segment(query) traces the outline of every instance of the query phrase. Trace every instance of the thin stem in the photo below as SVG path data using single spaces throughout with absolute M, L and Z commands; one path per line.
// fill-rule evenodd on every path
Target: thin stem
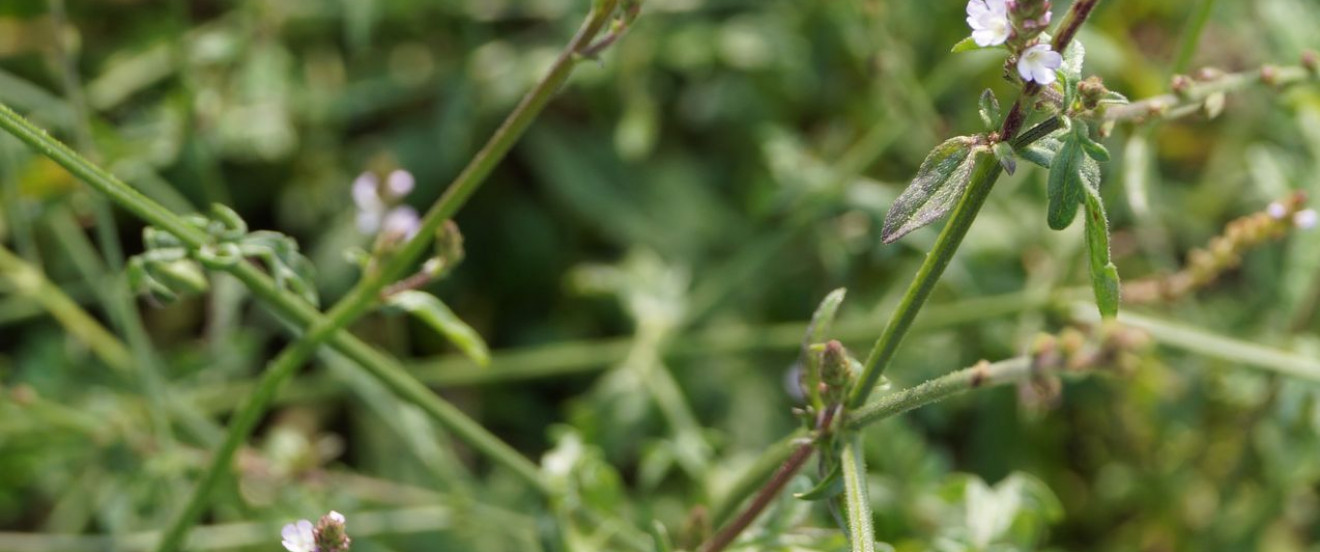
M 963 240 L 988 196 L 1002 169 L 992 156 L 983 154 L 979 157 L 969 185 L 951 218 L 942 231 L 891 318 L 882 335 L 876 342 L 863 365 L 863 371 L 847 402 L 849 408 L 859 408 L 870 395 L 928 297 Z
M 751 496 L 802 446 L 811 442 L 809 433 L 804 429 L 795 432 L 768 447 L 747 470 L 743 472 L 724 495 L 711 506 L 711 523 L 717 527 L 724 525 L 742 503 Z
M 724 549 L 755 520 L 764 509 L 777 497 L 780 492 L 809 459 L 814 451 L 814 441 L 807 441 L 797 445 L 790 456 L 779 466 L 769 480 L 762 485 L 750 504 L 741 514 L 700 547 L 698 552 L 718 552 Z
M 857 408 L 864 404 L 893 357 L 906 333 L 958 248 L 989 194 L 1002 169 L 990 155 L 981 155 L 969 184 L 953 215 L 942 231 L 884 330 L 868 355 L 862 374 L 847 403 L 848 408 Z M 1017 148 L 1027 145 L 1014 139 L 1030 115 L 1031 98 L 1041 89 L 1035 82 L 1027 82 L 1003 123 L 1000 133 L 1000 140 L 1012 141 Z M 1100 0 L 1077 0 L 1070 9 L 1053 41 L 1054 50 L 1062 53 Z
M 872 511 L 870 506 L 865 464 L 862 447 L 862 434 L 853 432 L 843 443 L 840 460 L 841 473 L 844 484 L 844 500 L 851 548 L 852 552 L 876 552 Z
M 1124 105 L 1110 107 L 1104 111 L 1103 119 L 1109 121 L 1125 121 L 1143 122 L 1156 119 L 1165 120 L 1188 115 L 1199 111 L 1202 104 L 1211 95 L 1236 91 L 1259 84 L 1265 84 L 1280 88 L 1299 83 L 1317 80 L 1315 75 L 1302 66 L 1268 67 L 1259 69 L 1221 75 L 1205 81 L 1194 81 L 1186 90 L 1154 97 Z
M 969 390 L 995 386 L 1024 380 L 1032 376 L 1032 363 L 1030 357 L 1022 356 L 994 363 L 983 363 L 939 377 L 908 389 L 887 395 L 872 403 L 849 413 L 846 426 L 850 430 L 860 429 L 868 425 L 945 399 Z
M 1262 368 L 1287 376 L 1312 381 L 1320 382 L 1320 358 L 1284 351 L 1197 328 L 1191 327 L 1178 322 L 1138 314 L 1125 310 L 1117 317 L 1121 324 L 1144 332 L 1157 342 L 1193 353 L 1234 363 Z M 1089 323 L 1096 321 L 1093 304 L 1088 312 L 1079 306 L 1073 308 L 1073 320 Z
M 437 396 L 410 375 L 398 361 L 378 351 L 345 331 L 338 331 L 327 340 L 330 345 L 365 369 L 403 399 L 413 403 L 460 439 L 517 475 L 537 474 L 537 467 L 452 405 Z M 52 160 L 152 225 L 172 233 L 192 250 L 207 244 L 210 238 L 167 209 L 85 159 L 0 103 L 0 127 Z M 305 301 L 280 289 L 271 278 L 250 263 L 235 263 L 226 269 L 277 314 L 300 328 L 324 322 L 325 317 Z M 550 492 L 536 479 L 528 479 L 533 487 L 543 492 Z
M 369 273 L 321 319 L 311 324 L 303 337 L 280 353 L 268 366 L 252 396 L 231 422 L 226 438 L 187 504 L 164 535 L 157 549 L 161 552 L 177 550 L 204 508 L 210 493 L 226 473 L 234 455 L 253 430 L 281 385 L 306 362 L 322 343 L 340 332 L 377 302 L 382 288 L 402 275 L 409 265 L 420 256 L 434 234 L 466 201 L 530 125 L 570 75 L 579 52 L 595 38 L 614 12 L 618 0 L 604 0 L 596 3 L 581 27 L 546 75 L 523 99 L 483 148 L 432 207 L 422 221 L 419 231 L 396 252 L 378 271 Z M 553 494 L 553 488 L 543 480 L 535 466 L 524 460 L 507 462 L 519 476 L 545 494 Z M 498 455 L 520 456 L 500 441 Z
M 34 299 L 58 321 L 70 334 L 83 343 L 99 358 L 113 369 L 125 374 L 133 372 L 132 356 L 122 342 L 107 330 L 75 301 L 61 291 L 59 287 L 52 283 L 40 272 L 0 244 L 0 275 L 8 279 L 18 293 Z

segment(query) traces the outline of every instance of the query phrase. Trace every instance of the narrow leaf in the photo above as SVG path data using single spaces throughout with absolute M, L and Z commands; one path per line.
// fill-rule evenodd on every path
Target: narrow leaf
M 993 148 L 993 152 L 996 158 L 1005 171 L 1010 175 L 1014 174 L 1017 166 L 1015 153 L 1011 145 L 1006 142 L 997 142 Z
M 1117 314 L 1121 295 L 1120 282 L 1116 267 L 1110 259 L 1109 238 L 1109 231 L 1107 219 L 1100 196 L 1095 188 L 1087 186 L 1085 197 L 1086 214 L 1086 239 L 1088 248 L 1091 277 L 1097 306 L 1103 318 L 1114 318 Z
M 1052 161 L 1048 178 L 1048 208 L 1047 221 L 1050 228 L 1056 230 L 1062 230 L 1071 224 L 1083 199 L 1083 185 L 1080 174 L 1082 161 L 1085 157 L 1075 133 L 1069 135 Z
M 829 293 L 820 303 L 814 312 L 806 332 L 802 346 L 804 353 L 811 344 L 824 342 L 832 325 L 838 309 L 846 295 L 846 288 L 838 288 Z
M 968 184 L 977 156 L 973 155 L 975 141 L 972 137 L 960 136 L 949 140 L 934 148 L 923 162 L 916 177 L 897 199 L 886 217 L 881 236 L 884 243 L 891 243 L 912 231 L 932 223 L 947 214 L 954 206 Z
M 443 335 L 454 344 L 468 357 L 482 367 L 488 366 L 490 361 L 489 349 L 478 333 L 459 318 L 439 299 L 427 293 L 413 290 L 405 290 L 389 297 L 387 304 L 410 313 Z
M 844 489 L 844 484 L 841 477 L 841 464 L 835 464 L 831 470 L 812 488 L 802 493 L 795 493 L 794 497 L 801 500 L 812 501 L 822 500 L 832 498 L 840 494 Z
M 656 552 L 673 552 L 674 548 L 665 526 L 658 520 L 652 520 L 649 532 L 653 542 L 653 550 Z
M 1046 168 L 1050 168 L 1053 158 L 1062 146 L 1063 142 L 1055 137 L 1051 136 L 1042 139 L 1028 146 L 1017 151 L 1018 156 L 1023 159 L 1039 166 Z
M 1086 154 L 1093 159 L 1100 162 L 1107 162 L 1111 159 L 1107 148 L 1090 137 L 1089 132 L 1089 127 L 1086 123 L 1080 122 L 1076 122 L 1076 127 L 1075 131 Z

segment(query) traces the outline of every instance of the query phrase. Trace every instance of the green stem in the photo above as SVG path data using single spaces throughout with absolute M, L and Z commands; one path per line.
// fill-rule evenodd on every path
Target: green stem
M 886 395 L 875 402 L 850 412 L 846 421 L 847 430 L 858 430 L 868 425 L 950 397 L 972 389 L 983 388 L 1025 380 L 1032 375 L 1032 365 L 1030 357 L 1023 356 L 992 363 L 983 363 L 933 379 L 914 387 Z
M 863 371 L 847 402 L 848 408 L 857 408 L 864 404 L 890 362 L 907 332 L 967 233 L 987 198 L 1002 169 L 992 156 L 980 153 L 968 187 L 951 218 L 942 231 L 894 313 L 880 338 L 876 341 L 863 366 Z
M 860 433 L 854 433 L 844 438 L 840 459 L 844 488 L 844 501 L 851 548 L 852 552 L 876 552 L 872 512 L 870 506 L 865 464 L 862 447 L 862 437 Z
M 112 334 L 55 285 L 45 278 L 43 274 L 29 265 L 6 248 L 0 245 L 0 275 L 4 276 L 13 284 L 15 291 L 36 300 L 74 337 L 88 346 L 95 355 L 113 369 L 125 374 L 133 372 L 133 359 L 127 348 Z
M 756 492 L 794 452 L 804 445 L 810 445 L 810 433 L 805 430 L 798 430 L 766 448 L 753 464 L 737 478 L 729 490 L 711 505 L 711 523 L 718 527 L 724 525 L 742 503 Z
M 465 203 L 553 97 L 571 73 L 579 52 L 589 44 L 611 18 L 618 0 L 601 0 L 595 4 L 581 27 L 546 75 L 523 99 L 483 148 L 426 214 L 417 233 L 400 247 L 378 271 L 370 272 L 322 318 L 314 321 L 300 339 L 282 352 L 269 364 L 252 396 L 231 422 L 225 441 L 216 453 L 188 503 L 165 533 L 157 549 L 161 552 L 177 550 L 204 508 L 210 493 L 226 473 L 238 448 L 248 437 L 284 382 L 305 363 L 322 343 L 336 335 L 378 302 L 379 295 L 384 286 L 399 278 L 423 252 L 436 232 Z M 547 496 L 553 494 L 553 488 L 540 477 L 539 469 L 502 443 L 496 440 L 486 443 L 497 456 L 510 456 L 504 463 L 515 470 L 520 477 Z M 495 439 L 477 425 L 470 435 Z
M 1289 352 L 1245 341 L 1175 322 L 1123 311 L 1118 318 L 1121 324 L 1144 332 L 1157 342 L 1198 354 L 1231 362 L 1267 369 L 1289 377 L 1320 382 L 1320 361 L 1314 357 Z M 1073 310 L 1073 319 L 1090 324 L 1098 320 L 1092 314 L 1076 306 Z
M 329 338 L 328 344 L 364 368 L 402 398 L 415 404 L 456 436 L 501 465 L 524 477 L 537 474 L 537 467 L 449 403 L 438 397 L 422 384 L 414 379 L 398 361 L 378 351 L 345 331 L 339 331 Z M 208 244 L 208 237 L 170 211 L 90 162 L 30 123 L 4 105 L 0 103 L 0 127 L 69 171 L 152 225 L 172 233 L 192 250 Z M 302 299 L 282 291 L 269 276 L 250 263 L 242 262 L 230 266 L 226 269 L 280 316 L 302 328 L 324 323 L 325 317 Z M 539 491 L 550 492 L 538 479 L 527 479 Z

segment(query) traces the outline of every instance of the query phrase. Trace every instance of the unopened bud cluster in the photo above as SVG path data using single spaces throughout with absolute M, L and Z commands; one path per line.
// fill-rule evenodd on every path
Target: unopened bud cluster
M 1032 342 L 1029 352 L 1033 376 L 1019 387 L 1019 397 L 1028 408 L 1047 408 L 1057 404 L 1062 388 L 1058 375 L 1103 369 L 1122 374 L 1132 373 L 1150 348 L 1151 341 L 1145 333 L 1111 321 L 1090 329 L 1067 328 L 1058 335 L 1040 334 Z
M 1225 227 L 1223 234 L 1212 239 L 1206 248 L 1193 250 L 1188 254 L 1187 263 L 1183 270 L 1170 276 L 1136 281 L 1124 286 L 1124 301 L 1136 303 L 1176 299 L 1212 283 L 1219 275 L 1240 265 L 1243 253 L 1268 241 L 1281 239 L 1294 229 L 1308 230 L 1316 226 L 1317 213 L 1314 209 L 1304 208 L 1305 194 L 1297 193 L 1287 199 L 1272 203 L 1263 211 L 1234 220 Z
M 1052 17 L 1050 0 L 1007 0 L 1006 5 L 1012 27 L 1010 36 L 1007 41 L 1010 51 L 1019 52 L 1034 44 L 1043 31 L 1048 28 Z

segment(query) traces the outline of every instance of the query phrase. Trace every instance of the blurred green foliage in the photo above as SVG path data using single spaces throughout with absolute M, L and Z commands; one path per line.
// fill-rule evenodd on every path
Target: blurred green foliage
M 864 351 L 936 235 L 929 227 L 887 247 L 878 238 L 884 213 L 934 144 L 978 129 L 977 98 L 986 86 L 1008 95 L 995 54 L 947 52 L 966 33 L 962 2 L 648 0 L 635 27 L 597 63 L 585 64 L 458 218 L 467 258 L 434 292 L 493 347 L 491 367 L 479 372 L 429 327 L 397 314 L 371 314 L 354 331 L 407 359 L 444 394 L 554 475 L 572 504 L 544 504 L 330 352 L 289 386 L 211 509 L 198 541 L 212 548 L 274 549 L 279 524 L 334 509 L 348 513 L 356 550 L 649 549 L 651 520 L 658 520 L 678 546 L 692 547 L 708 521 L 702 512 L 762 450 L 795 427 L 786 375 L 796 355 L 801 323 L 828 290 L 847 286 L 848 346 Z M 0 99 L 171 208 L 201 212 L 213 201 L 230 205 L 255 228 L 289 233 L 316 266 L 320 296 L 338 298 L 358 274 L 342 253 L 367 241 L 353 228 L 349 182 L 365 169 L 403 167 L 417 175 L 419 209 L 436 197 L 568 40 L 587 0 L 108 0 L 68 2 L 67 22 L 46 0 L 6 0 L 0 7 Z M 866 448 L 878 537 L 898 549 L 1320 550 L 1320 385 L 1209 356 L 1164 348 L 1136 373 L 1069 383 L 1057 407 L 1039 409 L 1006 389 L 974 394 L 869 428 Z M 138 300 L 147 335 L 129 344 L 164 368 L 160 388 L 106 368 L 30 298 L 0 281 L 0 530 L 0 550 L 93 549 L 106 543 L 54 535 L 106 535 L 127 541 L 170 520 L 222 433 L 225 417 L 288 334 L 234 282 L 217 276 L 206 295 L 166 306 Z M 1114 261 L 1126 279 L 1172 270 L 1184 252 L 1214 236 L 1225 223 L 1297 188 L 1320 198 L 1320 89 L 1305 86 L 1279 93 L 1258 88 L 1229 98 L 1224 115 L 1114 133 L 1102 187 L 1114 230 Z M 903 387 L 972 363 L 1020 354 L 1033 334 L 1070 325 L 1069 310 L 1038 298 L 1088 283 L 1080 223 L 1061 233 L 1047 230 L 1045 170 L 1025 169 L 1001 182 L 940 287 L 922 332 L 908 338 L 889 376 Z M 1242 267 L 1191 298 L 1133 310 L 1236 339 L 1320 359 L 1320 249 L 1312 232 L 1249 253 Z M 86 248 L 97 201 L 55 164 L 0 135 L 0 238 L 123 336 L 125 327 L 98 296 L 117 273 Z M 1104 2 L 1081 38 L 1089 53 L 1085 70 L 1134 99 L 1164 92 L 1190 15 L 1206 0 Z M 1233 70 L 1295 62 L 1304 49 L 1319 47 L 1320 9 L 1310 0 L 1216 2 L 1191 64 Z M 745 543 L 754 549 L 837 550 L 847 547 L 827 509 L 786 496 Z M 141 252 L 140 222 L 115 212 L 125 252 Z

